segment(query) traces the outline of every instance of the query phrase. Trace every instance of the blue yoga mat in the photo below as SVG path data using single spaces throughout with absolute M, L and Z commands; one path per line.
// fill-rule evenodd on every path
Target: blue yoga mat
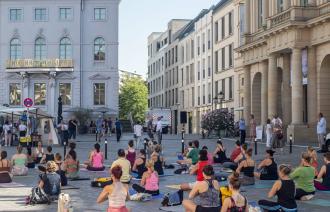
M 314 205 L 326 207 L 330 207 L 330 202 L 329 200 L 321 199 L 311 199 L 313 200 L 305 201 L 304 202 L 304 203 Z
M 330 191 L 323 191 L 317 190 L 317 192 L 328 194 L 330 194 Z

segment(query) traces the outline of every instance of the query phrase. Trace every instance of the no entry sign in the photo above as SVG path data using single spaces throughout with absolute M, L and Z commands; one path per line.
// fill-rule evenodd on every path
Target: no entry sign
M 25 98 L 23 104 L 24 102 L 24 106 L 29 108 L 30 107 L 34 106 L 33 105 L 33 100 L 30 98 Z

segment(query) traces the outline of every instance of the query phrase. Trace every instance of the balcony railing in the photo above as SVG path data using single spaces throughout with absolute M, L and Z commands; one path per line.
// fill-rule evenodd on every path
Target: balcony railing
M 46 68 L 53 69 L 71 69 L 75 66 L 72 59 L 47 59 L 43 60 L 27 59 L 17 59 L 15 60 L 7 60 L 6 63 L 6 69 L 42 69 Z

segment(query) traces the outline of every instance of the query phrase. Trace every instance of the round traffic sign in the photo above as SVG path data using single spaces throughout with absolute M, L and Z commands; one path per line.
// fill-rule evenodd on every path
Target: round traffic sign
M 30 98 L 25 98 L 24 101 L 24 106 L 27 107 L 32 107 L 33 105 L 33 100 Z

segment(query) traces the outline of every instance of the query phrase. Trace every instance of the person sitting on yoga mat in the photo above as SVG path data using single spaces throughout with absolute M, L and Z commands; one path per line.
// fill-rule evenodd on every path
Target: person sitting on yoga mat
M 196 184 L 201 181 L 205 181 L 204 180 L 203 170 L 205 166 L 210 165 L 208 164 L 207 151 L 205 150 L 200 150 L 199 153 L 199 159 L 198 163 L 194 166 L 192 168 L 190 171 L 191 176 L 192 175 L 196 174 L 196 181 L 191 183 L 184 183 L 180 185 L 181 190 L 183 190 L 185 191 L 193 189 Z
M 315 193 L 314 180 L 315 169 L 311 165 L 311 158 L 308 153 L 304 152 L 306 153 L 302 153 L 301 160 L 301 165 L 297 168 L 290 174 L 290 178 L 295 181 L 296 187 L 296 191 L 295 198 L 298 200 L 308 200 L 312 199 Z
M 159 174 L 157 175 L 164 175 L 163 164 L 164 166 L 164 159 L 161 155 L 161 147 L 158 143 L 157 146 L 156 146 L 154 151 L 151 156 L 151 158 L 154 162 L 154 167 L 155 171 Z
M 77 160 L 77 155 L 75 151 L 74 150 L 70 150 L 62 165 L 62 170 L 66 173 L 66 177 L 69 179 L 75 179 L 79 178 L 79 160 Z
M 41 164 L 47 163 L 49 161 L 54 161 L 54 154 L 52 152 L 52 148 L 51 146 L 47 146 L 47 150 L 46 155 L 45 153 L 40 161 Z
M 207 166 L 203 167 L 203 172 L 202 172 L 204 180 L 196 183 L 192 190 L 189 194 L 189 199 L 187 200 L 183 200 L 183 205 L 185 209 L 185 211 L 190 212 L 219 212 L 221 204 L 219 195 L 219 191 L 220 187 L 218 181 L 213 179 L 214 171 L 212 166 L 210 165 L 205 165 Z M 199 203 L 198 205 L 193 201 L 195 197 L 199 196 Z
M 94 146 L 94 150 L 91 152 L 88 163 L 87 164 L 86 169 L 92 171 L 103 171 L 105 168 L 103 164 L 104 162 L 104 157 L 103 152 L 100 151 L 100 144 L 96 143 Z
M 35 168 L 35 163 L 34 158 L 31 147 L 29 145 L 27 148 L 27 155 L 26 153 L 27 157 L 27 167 L 30 168 Z
M 188 145 L 189 146 L 185 147 L 183 155 L 184 157 L 188 157 L 187 156 L 189 153 L 193 148 L 193 143 L 194 142 L 190 141 L 189 140 Z
M 245 156 L 246 158 L 246 159 L 240 162 L 238 167 L 236 170 L 236 171 L 239 175 L 242 171 L 242 175 L 240 178 L 241 184 L 244 185 L 251 185 L 255 184 L 254 171 L 255 166 L 255 162 L 252 158 L 252 153 L 253 151 L 250 147 L 246 152 Z
M 145 193 L 150 194 L 154 196 L 159 195 L 159 178 L 158 174 L 154 169 L 154 161 L 152 160 L 148 160 L 146 163 L 147 172 L 146 170 L 143 175 L 141 180 L 140 185 L 136 184 L 134 184 L 133 183 L 132 188 L 139 193 Z
M 26 154 L 22 153 L 23 147 L 19 145 L 18 147 L 17 145 L 17 153 L 13 155 L 11 160 L 12 168 L 12 174 L 15 176 L 24 176 L 28 174 L 28 168 L 26 167 L 27 163 L 27 158 Z
M 240 162 L 246 159 L 245 154 L 245 153 L 247 150 L 247 144 L 244 144 L 240 146 L 240 141 L 236 141 L 236 146 L 231 155 L 230 160 L 229 162 L 224 162 L 223 165 L 224 168 L 228 168 L 234 171 L 236 170 Z
M 57 198 L 58 196 L 61 192 L 61 180 L 60 176 L 56 173 L 57 169 L 57 164 L 53 161 L 48 161 L 46 165 L 46 173 L 41 176 L 41 180 L 39 182 L 39 187 L 43 189 L 47 195 L 51 196 L 52 197 Z
M 249 211 L 248 202 L 246 198 L 240 192 L 240 190 L 241 182 L 239 178 L 239 174 L 236 172 L 234 172 L 228 177 L 229 189 L 232 194 L 231 197 L 228 197 L 225 199 L 221 208 L 221 212 L 239 211 L 243 212 L 247 212 Z
M 35 161 L 38 165 L 40 162 L 40 161 L 42 158 L 44 154 L 44 150 L 42 146 L 42 142 L 39 141 L 36 148 L 35 149 L 35 154 L 34 152 L 35 157 Z
M 12 182 L 12 177 L 13 177 L 11 173 L 11 164 L 9 160 L 5 158 L 7 158 L 7 152 L 5 151 L 1 151 L 0 160 L 0 183 L 8 183 Z
M 107 210 L 109 212 L 127 212 L 131 211 L 126 206 L 126 200 L 129 200 L 129 189 L 127 184 L 121 182 L 122 177 L 123 175 L 123 171 L 121 167 L 122 166 L 117 165 L 111 168 L 111 178 L 113 182 L 111 185 L 109 185 L 105 186 L 103 190 L 99 195 L 96 202 L 99 204 L 107 200 L 108 198 L 109 202 L 109 206 Z M 125 157 L 125 155 L 124 156 L 120 156 L 121 158 Z M 124 150 L 122 151 L 125 153 Z
M 227 157 L 226 155 L 226 151 L 224 147 L 223 146 L 221 139 L 220 138 L 217 142 L 217 145 L 215 151 L 213 153 L 213 159 L 214 163 L 219 163 L 223 164 L 222 163 L 230 161 Z
M 269 211 L 297 211 L 297 205 L 295 199 L 295 185 L 294 181 L 289 178 L 289 174 L 291 173 L 291 168 L 287 165 L 283 164 L 279 166 L 278 174 L 280 178 L 279 180 L 275 181 L 272 188 L 269 192 L 268 194 L 268 198 L 272 198 L 277 195 L 277 202 L 266 200 L 260 200 L 258 201 L 258 205 L 263 209 Z
M 207 146 L 203 146 L 202 149 L 202 150 L 206 150 L 207 152 L 208 161 L 208 165 L 212 165 L 214 163 L 213 158 L 213 154 L 210 152 L 208 152 L 208 147 Z
M 143 173 L 147 170 L 145 165 L 146 161 L 146 153 L 144 149 L 141 149 L 139 153 L 139 157 L 136 160 L 133 166 L 132 171 L 138 174 L 137 178 L 140 179 L 142 178 Z
M 67 178 L 65 173 L 66 172 L 62 170 L 62 163 L 63 165 L 62 157 L 60 153 L 56 153 L 54 157 L 54 162 L 55 162 L 57 166 L 57 170 L 56 173 L 60 175 L 61 180 L 61 184 L 62 186 L 66 186 L 67 184 Z
M 324 154 L 324 163 L 326 163 L 322 166 L 317 178 L 318 179 L 314 181 L 314 185 L 317 190 L 330 191 L 330 152 L 328 152 Z M 319 181 L 322 180 L 321 182 Z
M 134 147 L 134 142 L 133 140 L 129 140 L 128 144 L 128 148 L 125 152 L 126 156 L 126 159 L 130 162 L 131 166 L 132 167 L 133 167 L 136 159 L 136 151 Z
M 316 150 L 313 147 L 309 146 L 307 148 L 307 153 L 310 155 L 311 159 L 311 166 L 315 168 L 315 175 L 317 178 L 318 174 L 318 167 L 317 154 Z
M 116 166 L 120 166 L 122 170 L 122 175 L 120 179 L 121 182 L 127 184 L 131 183 L 130 182 L 130 177 L 131 179 L 130 173 L 131 167 L 130 162 L 126 159 L 125 154 L 125 153 L 124 149 L 119 149 L 117 155 L 118 153 L 118 159 L 113 162 L 111 168 L 111 169 Z
M 194 140 L 193 143 L 193 149 L 188 153 L 187 157 L 183 160 L 178 160 L 177 163 L 181 164 L 194 165 L 198 162 L 199 150 L 199 142 L 198 140 Z
M 265 158 L 258 166 L 258 170 L 260 170 L 260 174 L 259 172 L 255 172 L 254 175 L 261 180 L 276 180 L 278 179 L 277 166 L 276 162 L 274 160 L 273 154 L 276 152 L 268 148 L 268 150 L 266 150 L 266 154 Z

